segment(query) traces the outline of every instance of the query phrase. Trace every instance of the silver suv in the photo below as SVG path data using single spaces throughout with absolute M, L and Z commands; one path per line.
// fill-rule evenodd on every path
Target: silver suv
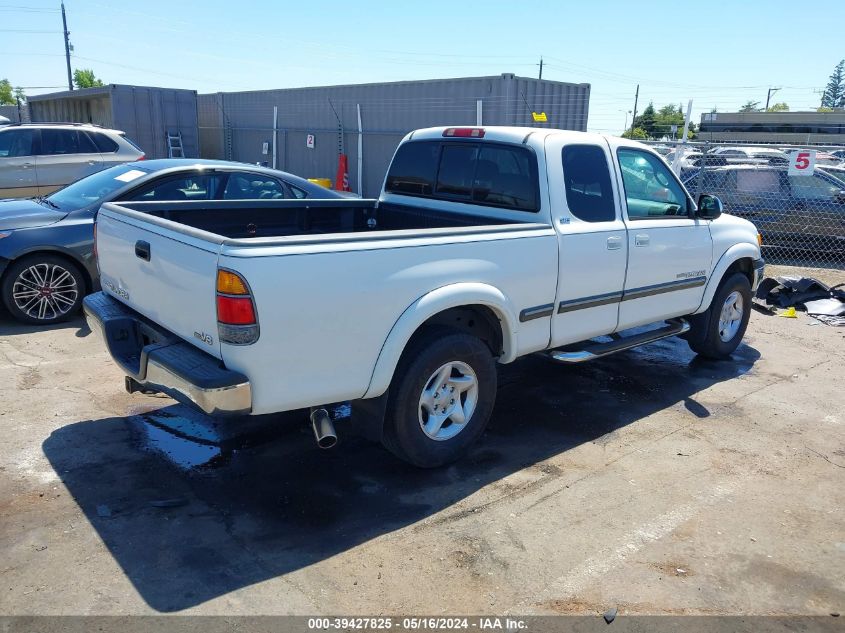
M 60 123 L 9 124 L 0 128 L 0 198 L 28 197 L 48 194 L 66 185 L 100 170 L 119 164 L 144 159 L 144 152 L 121 131 L 108 129 L 90 124 Z

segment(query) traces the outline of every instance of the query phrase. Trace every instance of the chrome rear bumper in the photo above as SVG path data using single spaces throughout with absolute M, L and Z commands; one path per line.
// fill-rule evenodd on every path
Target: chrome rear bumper
M 144 389 L 163 392 L 181 402 L 195 406 L 207 414 L 219 416 L 250 414 L 252 406 L 251 385 L 245 375 L 224 368 L 220 361 L 153 323 L 103 292 L 87 296 L 83 302 L 85 316 L 91 330 L 100 334 L 114 360 L 138 386 Z

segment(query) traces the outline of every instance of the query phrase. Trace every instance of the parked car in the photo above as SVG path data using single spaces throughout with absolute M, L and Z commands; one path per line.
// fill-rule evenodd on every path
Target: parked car
M 835 165 L 829 165 L 825 164 L 823 165 L 817 165 L 816 169 L 821 171 L 835 178 L 843 183 L 842 188 L 845 189 L 845 164 Z
M 778 148 L 762 146 L 719 146 L 707 151 L 709 153 L 724 157 L 745 158 L 761 158 L 770 160 L 779 158 L 783 160 L 787 159 L 786 153 Z
M 842 150 L 835 150 L 830 152 L 830 154 L 838 158 L 841 163 L 845 163 L 845 149 L 840 149 Z
M 815 160 L 816 165 L 838 165 L 842 163 L 842 159 L 837 156 L 833 153 L 826 152 L 817 150 Z M 784 150 L 788 157 L 790 153 L 796 152 L 801 150 L 794 148 Z
M 30 199 L 0 200 L 0 294 L 11 315 L 22 322 L 48 324 L 62 320 L 78 311 L 83 295 L 98 288 L 98 273 L 93 250 L 94 220 L 100 206 L 107 201 L 180 201 L 269 199 L 338 198 L 336 193 L 288 173 L 240 163 L 189 159 L 158 159 L 115 166 L 84 178 L 50 195 Z
M 692 349 L 709 358 L 727 358 L 738 347 L 748 322 L 752 291 L 764 271 L 756 228 L 748 221 L 722 214 L 719 199 L 703 194 L 696 204 L 661 157 L 645 145 L 612 136 L 536 128 L 437 128 L 414 131 L 403 139 L 394 156 L 379 200 L 168 203 L 107 203 L 99 213 L 96 238 L 103 291 L 85 298 L 84 309 L 92 329 L 101 333 L 113 357 L 128 377 L 127 389 L 163 391 L 210 414 L 262 414 L 310 407 L 317 444 L 330 446 L 336 437 L 325 404 L 352 400 L 352 424 L 412 464 L 431 468 L 458 459 L 483 432 L 496 398 L 497 365 L 540 351 L 560 363 L 576 363 L 683 333 Z M 609 343 L 590 340 L 613 333 Z
M 685 181 L 690 187 L 717 193 L 728 213 L 752 220 L 759 229 L 767 246 L 788 247 L 820 254 L 831 254 L 845 252 L 845 182 L 832 175 L 834 168 L 817 167 L 812 175 L 789 175 L 787 166 L 743 165 L 729 165 L 721 167 L 707 167 L 699 174 L 693 174 Z M 694 178 L 702 178 L 701 183 L 693 182 Z
M 666 161 L 670 166 L 674 165 L 675 158 L 676 154 L 681 153 L 680 164 L 680 168 L 682 177 L 690 171 L 697 168 L 699 164 L 699 160 L 705 155 L 696 149 L 692 148 L 686 148 L 682 149 L 673 150 L 664 157 Z
M 0 198 L 25 197 L 49 194 L 65 185 L 114 165 L 145 159 L 145 153 L 121 131 L 104 128 L 89 124 L 74 124 L 35 123 L 31 124 L 13 124 L 0 128 Z

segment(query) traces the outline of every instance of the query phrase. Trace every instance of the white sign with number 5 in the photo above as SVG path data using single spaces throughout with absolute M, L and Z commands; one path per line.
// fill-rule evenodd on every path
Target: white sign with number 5
M 789 153 L 789 160 L 788 175 L 812 175 L 815 169 L 816 157 L 816 150 L 796 150 Z

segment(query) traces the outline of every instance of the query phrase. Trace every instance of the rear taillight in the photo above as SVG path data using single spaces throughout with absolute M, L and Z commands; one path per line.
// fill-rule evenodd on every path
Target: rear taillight
M 145 160 L 145 154 L 143 154 L 137 158 L 135 162 Z
M 218 268 L 216 284 L 216 304 L 219 340 L 222 342 L 235 345 L 250 345 L 259 339 L 259 329 L 254 301 L 249 286 L 243 277 L 236 272 Z
M 443 131 L 443 137 L 481 138 L 483 138 L 485 134 L 485 130 L 482 128 L 449 128 Z

